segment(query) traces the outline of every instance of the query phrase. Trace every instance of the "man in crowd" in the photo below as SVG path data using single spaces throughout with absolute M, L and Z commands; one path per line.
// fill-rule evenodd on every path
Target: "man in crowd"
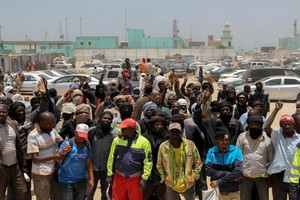
M 60 162 L 61 156 L 56 153 L 56 144 L 63 141 L 59 134 L 54 130 L 55 123 L 53 114 L 49 112 L 44 112 L 40 114 L 38 124 L 34 130 L 28 135 L 27 153 L 32 155 L 32 178 L 35 192 L 37 200 L 60 199 L 59 189 L 58 184 L 54 179 L 54 172 L 55 162 Z
M 136 102 L 134 106 L 134 110 L 135 110 L 133 117 L 136 121 L 140 120 L 141 119 L 142 111 L 143 113 L 143 108 L 144 104 L 148 102 L 149 100 L 150 102 L 152 97 L 153 87 L 150 85 L 146 85 L 144 90 L 144 94 L 142 98 L 141 96 Z
M 262 114 L 265 118 L 267 114 L 270 110 L 269 93 L 263 89 L 263 86 L 261 82 L 258 82 L 254 85 L 256 85 L 256 89 L 250 93 L 249 104 L 252 108 L 254 107 L 253 104 L 255 101 L 259 101 L 262 102 L 263 106 Z
M 89 133 L 89 141 L 91 145 L 92 151 L 93 172 L 94 176 L 94 187 L 91 188 L 89 195 L 88 200 L 93 200 L 94 196 L 98 182 L 100 181 L 101 191 L 101 200 L 107 200 L 106 192 L 108 185 L 106 181 L 107 175 L 107 162 L 112 142 L 114 138 L 113 131 L 111 127 L 112 122 L 113 118 L 113 114 L 108 111 L 104 111 L 100 116 L 98 123 L 95 127 L 90 128 Z
M 275 130 L 271 128 L 271 126 L 279 110 L 283 108 L 283 103 L 280 101 L 275 104 L 274 109 L 264 124 L 264 128 L 267 134 L 271 136 L 271 140 L 274 148 L 274 157 L 268 169 L 267 173 L 271 175 L 271 180 L 273 197 L 276 197 L 276 200 L 286 200 L 289 190 L 290 177 L 290 173 L 294 155 L 296 151 L 297 147 L 296 145 L 300 142 L 300 134 L 296 133 L 294 129 L 295 122 L 292 117 L 288 115 L 284 115 L 280 117 L 280 123 L 279 121 L 280 128 L 279 130 Z
M 8 109 L 6 105 L 0 103 L 0 199 L 5 199 L 5 195 L 7 187 L 9 187 L 11 191 L 10 191 L 12 199 L 21 200 L 26 200 L 26 185 L 23 173 L 26 173 L 26 165 L 22 148 L 22 145 L 17 125 L 6 117 L 8 117 Z
M 195 199 L 196 194 L 195 191 L 195 183 L 200 177 L 200 173 L 202 166 L 202 164 L 199 153 L 195 145 L 192 141 L 182 138 L 182 126 L 178 123 L 171 123 L 169 126 L 169 135 L 170 139 L 166 141 L 161 144 L 158 153 L 157 164 L 156 166 L 161 178 L 161 182 L 165 182 L 167 187 L 166 192 L 166 199 L 169 200 L 179 199 L 179 197 L 183 199 L 190 200 Z
M 93 188 L 94 184 L 93 168 L 91 159 L 92 155 L 91 147 L 89 146 L 88 139 L 88 135 L 89 127 L 85 124 L 78 124 L 76 127 L 76 132 L 75 137 L 64 141 L 60 147 L 59 154 L 62 158 L 60 164 L 59 163 L 58 177 L 60 192 L 60 196 L 62 200 L 74 199 L 81 200 L 85 199 L 86 188 L 87 184 L 87 180 L 86 176 L 88 173 L 89 179 L 88 183 L 89 189 Z
M 258 196 L 260 200 L 269 200 L 269 187 L 268 189 L 269 176 L 267 173 L 268 166 L 269 166 L 273 158 L 273 147 L 270 139 L 267 135 L 263 130 L 263 120 L 262 116 L 258 115 L 253 115 L 248 118 L 248 131 L 242 133 L 238 138 L 236 146 L 241 149 L 244 156 L 243 165 L 243 180 L 241 184 L 241 200 L 249 200 L 253 199 L 252 193 L 252 189 L 255 185 L 258 192 Z
M 220 194 L 219 195 L 219 199 L 222 200 L 228 199 L 233 200 L 240 200 L 239 185 L 239 181 L 241 180 L 243 173 L 243 155 L 240 149 L 234 145 L 230 145 L 230 134 L 227 128 L 223 126 L 218 126 L 215 135 L 217 145 L 208 151 L 205 165 L 206 167 L 206 174 L 211 177 L 211 181 L 210 185 L 213 189 L 219 187 Z
M 143 193 L 144 188 L 145 190 L 146 183 L 151 173 L 153 162 L 152 164 L 152 159 L 151 146 L 148 140 L 136 131 L 137 122 L 131 118 L 127 118 L 120 124 L 117 125 L 121 130 L 121 135 L 113 140 L 107 164 L 107 182 L 112 185 L 112 199 L 125 199 L 129 198 L 136 199 L 142 199 Z M 112 179 L 113 174 L 114 178 Z

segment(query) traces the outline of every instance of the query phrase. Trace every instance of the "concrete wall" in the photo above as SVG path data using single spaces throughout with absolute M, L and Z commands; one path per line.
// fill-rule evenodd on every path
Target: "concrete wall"
M 131 59 L 131 60 L 135 59 L 148 58 L 156 58 L 165 59 L 166 56 L 171 55 L 179 54 L 184 55 L 193 55 L 197 58 L 203 60 L 220 59 L 222 56 L 227 55 L 233 57 L 237 55 L 234 49 L 225 49 L 203 48 L 200 49 L 74 49 L 74 56 L 79 60 L 90 60 L 92 55 L 100 54 L 104 54 L 106 59 L 126 58 L 127 57 Z

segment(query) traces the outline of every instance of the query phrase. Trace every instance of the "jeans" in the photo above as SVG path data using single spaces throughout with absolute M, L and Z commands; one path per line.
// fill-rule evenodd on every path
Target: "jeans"
M 16 165 L 8 166 L 0 165 L 0 200 L 5 199 L 5 193 L 7 188 L 10 187 L 11 193 L 11 194 L 15 194 L 13 196 L 11 195 L 9 199 L 21 200 L 25 200 L 26 198 L 26 185 L 25 180 L 23 176 L 23 174 L 18 164 L 14 164 Z
M 171 188 L 167 186 L 166 193 L 166 199 L 169 200 L 178 200 L 180 196 L 180 199 L 183 200 L 194 200 L 196 196 L 195 191 L 195 185 L 193 185 L 193 186 L 184 192 L 183 193 L 179 193 L 174 190 Z
M 108 183 L 106 181 L 107 175 L 107 171 L 93 171 L 94 177 L 94 186 L 91 190 L 88 197 L 88 200 L 93 200 L 94 195 L 99 181 L 100 179 L 101 195 L 101 200 L 107 200 L 106 194 L 107 186 L 108 188 Z
M 85 179 L 83 179 L 75 183 L 69 184 L 60 183 L 59 185 L 60 187 L 61 199 L 66 200 L 85 200 L 85 195 L 87 183 L 87 180 Z
M 36 196 L 36 200 L 50 200 L 48 199 L 55 200 L 60 200 L 59 188 L 58 184 L 54 179 L 54 173 L 53 173 L 49 175 L 40 175 L 32 174 L 32 179 Z
M 166 185 L 164 183 L 158 184 L 157 185 L 152 182 L 154 181 L 150 181 L 148 180 L 146 184 L 146 186 L 143 192 L 143 200 L 165 200 Z
M 224 193 L 220 192 L 219 196 L 219 200 L 240 200 L 240 191 L 238 191 L 236 192 Z
M 274 174 L 271 175 L 272 193 L 274 198 L 275 196 L 276 198 L 276 200 L 286 200 L 289 192 L 289 185 L 288 183 L 284 183 L 283 180 L 284 175 L 284 171 L 282 171 L 282 172 Z

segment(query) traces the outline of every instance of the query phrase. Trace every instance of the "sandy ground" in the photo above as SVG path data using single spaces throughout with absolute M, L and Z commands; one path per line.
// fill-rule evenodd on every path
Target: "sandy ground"
M 284 102 L 284 106 L 283 109 L 280 110 L 275 120 L 274 121 L 272 128 L 277 129 L 279 128 L 279 119 L 281 115 L 286 114 L 292 115 L 295 111 L 295 102 Z M 100 199 L 101 194 L 99 185 L 98 185 L 94 198 L 95 199 Z M 217 95 L 217 84 L 214 84 L 215 90 L 214 94 L 213 95 L 213 99 L 216 99 Z M 198 81 L 193 77 L 189 77 L 189 79 L 188 83 Z M 272 111 L 274 107 L 275 103 L 276 102 L 271 102 L 271 108 L 270 110 Z M 271 191 L 271 188 L 270 190 L 270 200 L 272 200 L 273 199 Z M 32 200 L 36 200 L 35 196 L 34 194 Z M 180 80 L 182 84 L 183 79 L 180 79 Z M 209 184 L 209 179 L 208 182 Z

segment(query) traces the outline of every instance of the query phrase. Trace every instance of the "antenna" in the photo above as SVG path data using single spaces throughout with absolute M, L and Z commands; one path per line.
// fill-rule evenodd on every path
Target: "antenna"
M 2 26 L 0 24 L 0 42 L 2 39 Z
M 296 37 L 297 33 L 297 20 L 294 20 L 294 37 Z
M 82 18 L 80 16 L 80 35 L 82 35 Z
M 64 36 L 62 32 L 62 23 L 60 19 L 60 35 L 59 37 L 62 41 L 64 37 Z
M 127 10 L 125 10 L 125 41 L 127 41 Z
M 67 22 L 68 18 L 67 17 L 65 18 L 66 24 L 66 41 L 68 41 L 68 26 Z

